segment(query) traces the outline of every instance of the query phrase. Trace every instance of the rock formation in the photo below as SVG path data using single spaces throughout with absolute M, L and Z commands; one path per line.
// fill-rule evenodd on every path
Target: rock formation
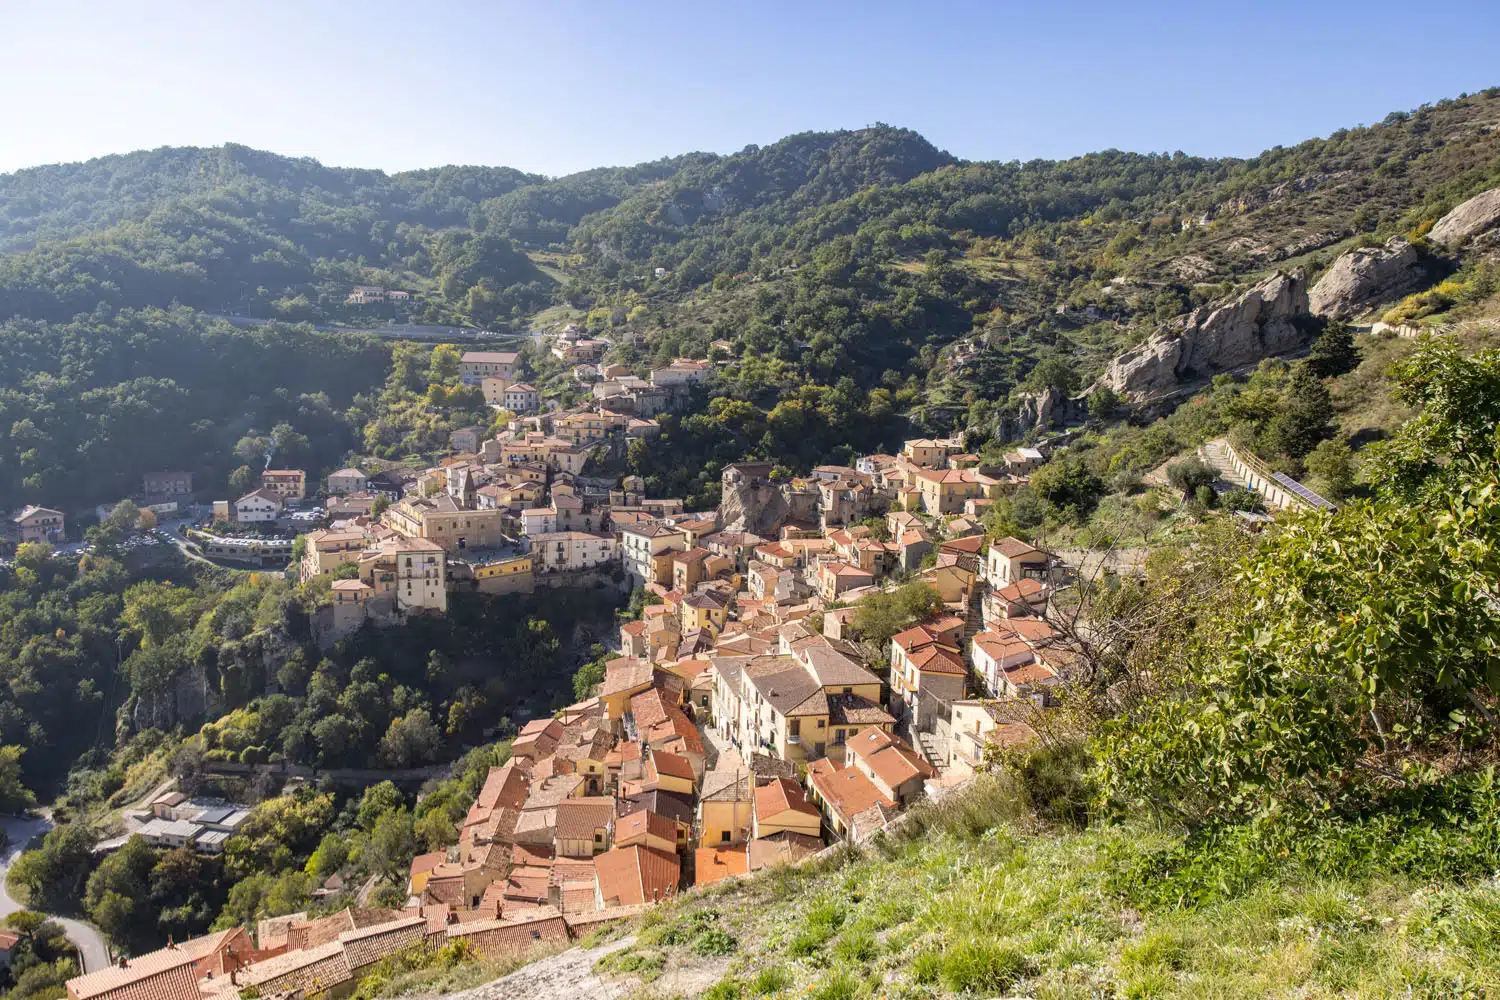
M 1312 288 L 1308 297 L 1310 310 L 1315 315 L 1331 319 L 1346 318 L 1369 306 L 1395 299 L 1418 290 L 1428 283 L 1428 276 L 1418 251 L 1403 239 L 1394 236 L 1383 247 L 1354 249 L 1340 256 L 1328 271 Z
M 721 478 L 722 489 L 720 506 L 722 530 L 747 532 L 767 538 L 778 538 L 780 528 L 791 515 L 790 507 L 779 485 L 770 479 L 771 463 L 741 462 L 726 468 Z
M 1019 437 L 1031 432 L 1043 432 L 1053 427 L 1065 424 L 1080 418 L 1085 410 L 1081 399 L 1071 399 L 1062 391 L 1050 386 L 1038 393 L 1028 393 L 1022 396 L 1015 415 L 1015 436 Z
M 1453 249 L 1460 247 L 1472 237 L 1500 225 L 1500 188 L 1494 188 L 1465 201 L 1441 218 L 1430 231 L 1429 238 L 1434 242 Z
M 1308 313 L 1308 298 L 1303 272 L 1272 275 L 1239 296 L 1197 308 L 1185 317 L 1173 320 L 1142 345 L 1115 358 L 1101 381 L 1119 394 L 1140 399 L 1171 390 L 1180 383 L 1198 379 L 1301 347 L 1308 339 L 1304 324 L 1298 319 Z

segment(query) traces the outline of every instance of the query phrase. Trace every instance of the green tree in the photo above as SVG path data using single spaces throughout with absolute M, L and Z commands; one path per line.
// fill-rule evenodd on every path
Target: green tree
M 1170 484 L 1182 492 L 1185 499 L 1194 496 L 1200 487 L 1211 485 L 1219 479 L 1218 471 L 1211 465 L 1196 456 L 1168 465 L 1167 477 Z
M 117 503 L 104 522 L 122 533 L 133 532 L 137 527 L 141 518 L 141 509 L 131 500 L 127 498 Z
M 936 589 L 924 581 L 917 580 L 902 585 L 891 591 L 872 595 L 859 602 L 851 627 L 871 655 L 871 661 L 888 662 L 890 640 L 896 634 L 942 609 L 942 600 Z
M 1282 397 L 1280 409 L 1271 422 L 1268 430 L 1272 446 L 1290 458 L 1302 458 L 1331 433 L 1332 402 L 1327 388 L 1307 364 L 1294 365 Z
M 37 806 L 34 793 L 24 784 L 24 775 L 21 759 L 27 750 L 23 747 L 15 746 L 0 746 L 0 813 L 8 813 L 12 814 L 25 812 Z
M 454 386 L 460 381 L 462 367 L 460 351 L 450 345 L 439 345 L 432 350 L 427 376 L 427 383 L 444 386 Z
M 417 845 L 411 812 L 404 808 L 388 811 L 377 820 L 370 836 L 365 858 L 371 871 L 388 879 L 397 879 L 405 874 L 416 851 Z
M 240 497 L 256 488 L 259 482 L 259 474 L 248 465 L 240 465 L 230 473 L 228 480 L 229 492 L 236 498 Z
M 387 780 L 366 788 L 359 805 L 356 821 L 359 827 L 367 832 L 372 831 L 379 818 L 386 813 L 401 808 L 404 803 L 404 797 L 394 783 Z
M 1313 485 L 1331 500 L 1341 500 L 1348 495 L 1354 484 L 1355 474 L 1352 452 L 1348 443 L 1343 438 L 1333 438 L 1320 442 L 1306 457 L 1306 468 L 1313 480 Z
M 1344 374 L 1358 366 L 1360 357 L 1351 327 L 1345 321 L 1332 321 L 1325 329 L 1316 342 L 1307 359 L 1308 366 L 1319 378 L 1329 378 Z

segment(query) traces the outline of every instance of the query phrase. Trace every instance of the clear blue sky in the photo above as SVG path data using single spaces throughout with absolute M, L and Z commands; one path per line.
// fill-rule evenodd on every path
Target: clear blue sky
M 674 0 L 510 3 L 461 0 L 338 2 L 267 0 L 159 2 L 0 1 L 0 171 L 162 145 L 216 145 L 227 140 L 338 165 L 401 169 L 450 163 L 503 164 L 549 174 L 645 160 L 697 149 L 727 152 L 803 130 L 857 127 L 878 121 L 912 127 L 954 154 L 969 159 L 1063 157 L 1102 148 L 1244 156 L 1500 82 L 1500 0 L 1419 5 L 1381 0 L 1230 3 L 883 2 Z

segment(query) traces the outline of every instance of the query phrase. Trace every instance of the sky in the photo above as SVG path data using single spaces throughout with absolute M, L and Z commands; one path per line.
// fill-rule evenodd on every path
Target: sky
M 1456 0 L 1429 9 L 1385 0 L 1273 2 L 911 2 L 809 0 L 589 2 L 254 0 L 109 0 L 0 0 L 0 171 L 166 145 L 216 145 L 229 141 L 334 165 L 398 170 L 455 163 L 502 165 L 553 175 L 701 150 L 726 153 L 802 131 L 861 127 L 878 121 L 912 128 L 966 160 L 1060 158 L 1102 149 L 1244 156 L 1383 118 L 1387 113 L 1500 84 L 1500 1 Z

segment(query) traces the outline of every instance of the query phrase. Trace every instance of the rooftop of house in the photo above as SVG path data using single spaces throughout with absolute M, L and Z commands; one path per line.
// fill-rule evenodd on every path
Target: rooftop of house
M 911 748 L 890 734 L 874 727 L 864 730 L 848 740 L 847 746 L 849 751 L 861 759 L 872 772 L 889 786 L 894 788 L 915 777 L 933 777 L 936 773 L 932 766 Z
M 991 551 L 999 553 L 1003 558 L 1017 558 L 1033 554 L 1042 555 L 1042 552 L 1030 544 L 1014 537 L 1007 536 L 994 542 L 990 547 Z
M 754 795 L 754 810 L 756 818 L 763 820 L 790 811 L 796 812 L 815 817 L 819 815 L 817 809 L 809 803 L 802 787 L 794 780 L 782 777 L 773 780 L 756 788 Z
M 731 877 L 747 874 L 749 869 L 747 845 L 743 844 L 696 849 L 694 853 L 694 883 L 698 886 L 710 885 Z
M 596 856 L 595 865 L 600 895 L 605 904 L 636 905 L 664 900 L 676 895 L 681 879 L 681 866 L 676 854 L 634 843 L 624 848 L 614 848 Z
M 833 810 L 847 821 L 854 816 L 877 804 L 889 807 L 896 805 L 872 781 L 861 772 L 851 766 L 836 763 L 827 757 L 811 762 L 808 766 L 808 779 L 811 786 L 829 803 Z

